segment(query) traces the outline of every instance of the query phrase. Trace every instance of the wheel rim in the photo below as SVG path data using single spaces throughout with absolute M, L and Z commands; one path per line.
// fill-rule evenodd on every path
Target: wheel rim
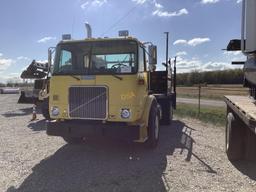
M 158 115 L 156 115 L 155 122 L 155 139 L 157 140 L 159 136 L 159 119 Z

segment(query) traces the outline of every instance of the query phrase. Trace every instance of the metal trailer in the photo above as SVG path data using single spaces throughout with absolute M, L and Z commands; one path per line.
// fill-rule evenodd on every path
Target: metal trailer
M 233 161 L 236 160 L 246 159 L 249 160 L 256 160 L 256 113 L 255 100 L 248 96 L 225 96 L 225 101 L 227 105 L 227 112 L 226 135 L 226 152 L 229 159 Z
M 234 64 L 240 64 L 244 65 L 244 86 L 249 87 L 250 91 L 248 96 L 225 96 L 225 101 L 227 105 L 226 130 L 226 152 L 228 157 L 231 161 L 244 159 L 251 160 L 256 160 L 256 105 L 255 107 L 256 101 L 256 25 L 255 21 L 256 17 L 256 0 L 243 0 L 242 5 L 242 22 L 241 39 L 232 39 L 227 47 L 227 51 L 236 51 L 240 50 L 247 58 L 245 62 L 231 62 Z

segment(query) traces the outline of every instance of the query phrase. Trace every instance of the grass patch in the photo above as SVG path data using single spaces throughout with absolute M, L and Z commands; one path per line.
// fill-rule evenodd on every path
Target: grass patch
M 201 95 L 201 99 L 207 99 L 214 100 L 218 100 L 222 101 L 224 97 L 224 95 Z M 184 98 L 191 98 L 198 99 L 198 95 L 194 94 L 187 94 L 177 93 L 177 97 Z
M 201 89 L 201 98 L 204 99 L 223 100 L 224 95 L 248 95 L 248 90 L 247 88 L 231 86 L 230 87 L 226 86 L 212 85 L 211 86 L 203 87 Z M 178 97 L 193 98 L 198 98 L 199 91 L 198 89 L 200 88 L 191 86 L 192 87 L 177 87 L 177 95 Z
M 198 116 L 198 107 L 197 105 L 189 104 L 178 104 L 174 114 L 179 117 L 189 117 L 193 118 L 198 119 L 204 122 L 209 123 L 216 125 L 221 125 L 221 126 L 225 125 L 226 119 L 226 108 L 224 107 L 205 107 L 203 106 L 202 105 L 200 114 Z

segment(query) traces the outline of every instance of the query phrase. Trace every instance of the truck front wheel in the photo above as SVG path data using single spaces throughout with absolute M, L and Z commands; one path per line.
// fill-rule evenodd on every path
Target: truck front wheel
M 151 109 L 149 117 L 148 132 L 148 139 L 146 143 L 148 147 L 153 148 L 155 148 L 157 146 L 159 138 L 159 115 L 157 107 L 154 103 L 151 108 Z

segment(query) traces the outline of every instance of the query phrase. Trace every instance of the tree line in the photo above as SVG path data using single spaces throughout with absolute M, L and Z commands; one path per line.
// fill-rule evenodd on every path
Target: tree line
M 224 70 L 212 71 L 202 72 L 196 71 L 196 70 L 189 73 L 183 73 L 177 74 L 177 85 L 185 86 L 189 86 L 197 84 L 243 84 L 244 74 L 242 69 L 230 69 L 228 70 Z
M 7 81 L 6 83 L 0 82 L 0 87 L 33 87 L 34 85 L 34 83 L 32 82 L 21 82 Z
M 214 71 L 200 72 L 196 70 L 188 73 L 183 73 L 177 74 L 177 85 L 184 86 L 191 86 L 197 84 L 243 84 L 244 74 L 242 69 L 230 69 L 228 70 L 222 70 Z M 18 82 L 8 81 L 5 83 L 0 83 L 0 87 L 6 87 L 4 86 L 11 87 L 18 87 L 33 86 L 33 82 Z

